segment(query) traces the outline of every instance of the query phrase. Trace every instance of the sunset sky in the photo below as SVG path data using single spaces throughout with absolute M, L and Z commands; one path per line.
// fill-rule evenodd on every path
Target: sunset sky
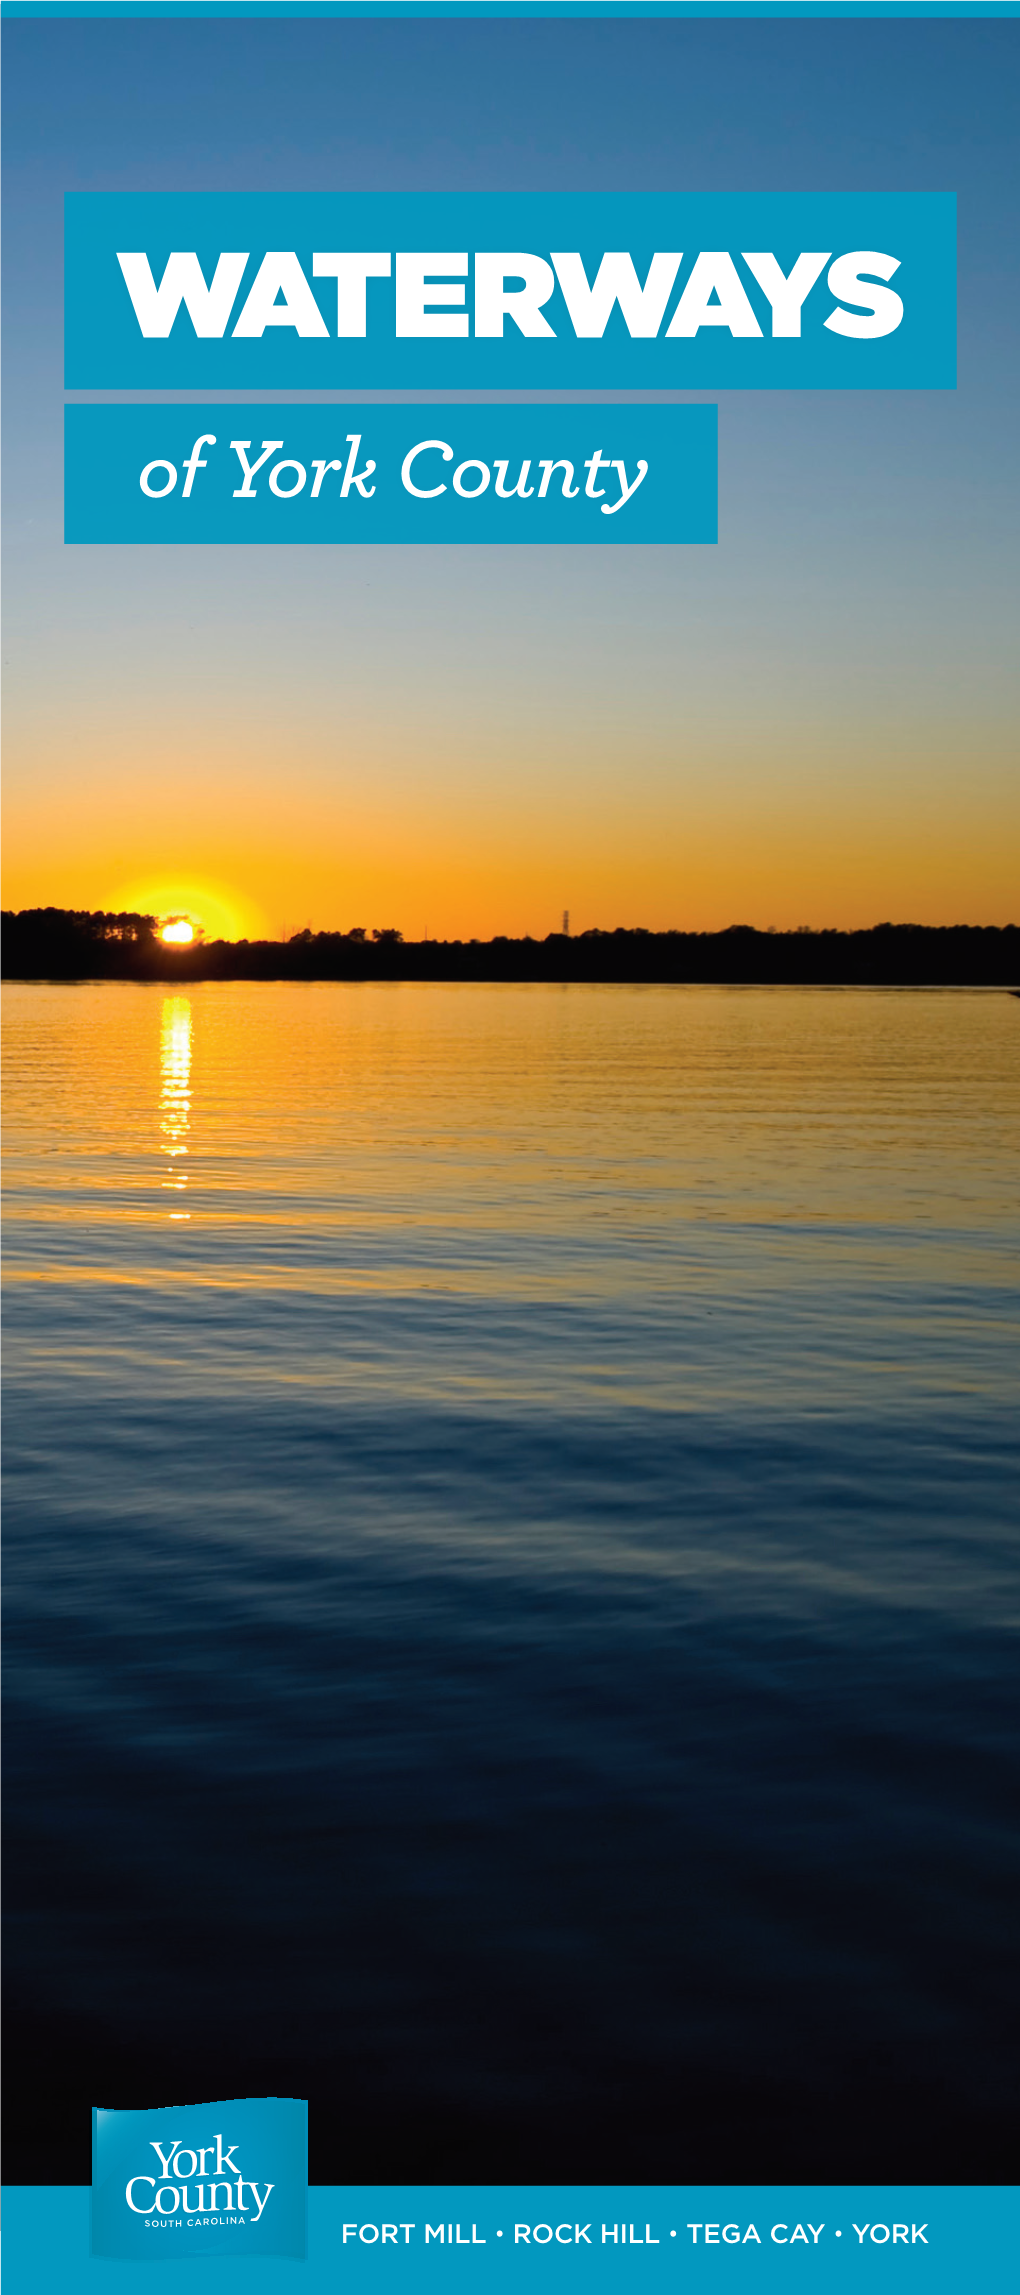
M 191 908 L 213 932 L 396 924 L 409 937 L 550 931 L 568 906 L 574 927 L 1006 922 L 1017 915 L 1020 781 L 1015 769 L 1017 293 L 1007 285 L 1014 239 L 1018 25 L 955 22 L 91 21 L 6 23 L 6 906 Z M 720 546 L 668 549 L 90 548 L 61 545 L 61 212 L 65 190 L 344 190 L 941 190 L 960 196 L 960 388 L 954 393 L 720 395 Z

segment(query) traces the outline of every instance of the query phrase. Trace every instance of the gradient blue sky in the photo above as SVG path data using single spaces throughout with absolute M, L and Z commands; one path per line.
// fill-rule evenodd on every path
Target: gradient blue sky
M 35 21 L 6 23 L 6 903 L 190 902 L 242 929 L 396 922 L 408 933 L 550 930 L 564 905 L 585 924 L 868 923 L 885 916 L 1000 922 L 1015 914 L 1020 815 L 1015 755 L 1018 24 L 956 21 Z M 463 190 L 954 190 L 960 199 L 960 386 L 956 394 L 722 394 L 720 422 L 721 545 L 715 550 L 64 549 L 60 540 L 61 214 L 65 190 Z

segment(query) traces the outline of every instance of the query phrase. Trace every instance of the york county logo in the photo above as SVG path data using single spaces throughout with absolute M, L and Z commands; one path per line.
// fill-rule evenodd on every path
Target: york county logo
M 245 2099 L 141 2111 L 93 2110 L 92 2255 L 163 2260 L 167 2255 L 306 2256 L 307 2102 L 286 2098 Z

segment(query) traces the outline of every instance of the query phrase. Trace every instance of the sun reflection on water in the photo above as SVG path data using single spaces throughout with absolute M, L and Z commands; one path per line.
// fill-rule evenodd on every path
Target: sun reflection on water
M 192 1014 L 191 1000 L 186 996 L 177 995 L 164 997 L 161 1018 L 161 1065 L 160 1130 L 167 1162 L 167 1175 L 161 1181 L 162 1188 L 180 1192 L 187 1190 L 188 1174 L 180 1160 L 188 1156 L 187 1138 L 191 1117 Z M 189 1219 L 191 1214 L 183 1209 L 168 1213 L 170 1219 Z

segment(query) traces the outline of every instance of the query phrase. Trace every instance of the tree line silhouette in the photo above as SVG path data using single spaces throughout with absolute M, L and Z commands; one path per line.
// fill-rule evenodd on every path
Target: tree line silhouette
M 643 927 L 592 928 L 573 936 L 556 931 L 544 937 L 406 941 L 397 927 L 314 932 L 308 927 L 284 940 L 197 940 L 184 946 L 162 943 L 156 917 L 138 913 L 45 908 L 3 912 L 2 971 L 7 979 L 157 981 L 182 984 L 207 980 L 390 980 L 562 982 L 656 982 L 749 985 L 916 986 L 937 985 L 1015 987 L 1020 979 L 1020 928 L 881 923 L 868 929 L 765 931 L 739 924 L 718 932 L 652 931 Z

